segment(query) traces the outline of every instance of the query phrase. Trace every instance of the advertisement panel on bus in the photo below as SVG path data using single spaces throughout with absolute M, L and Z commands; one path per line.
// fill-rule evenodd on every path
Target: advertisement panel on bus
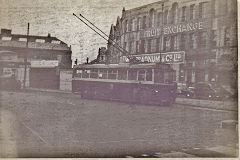
M 184 63 L 185 57 L 185 53 L 184 51 L 181 51 L 177 52 L 172 52 L 160 53 L 146 54 L 132 55 L 130 56 L 134 57 L 141 62 L 158 63 L 160 62 L 168 64 L 179 63 Z M 120 57 L 120 62 L 123 63 L 128 63 L 129 61 L 129 57 L 125 56 L 121 56 L 123 57 Z

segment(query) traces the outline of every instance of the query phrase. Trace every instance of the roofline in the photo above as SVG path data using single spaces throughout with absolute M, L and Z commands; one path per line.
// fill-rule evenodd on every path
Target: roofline
M 3 36 L 7 36 L 21 38 L 28 38 L 26 37 L 31 38 L 38 39 L 36 38 L 42 39 L 46 39 L 57 40 L 61 42 L 62 44 L 66 44 L 66 43 L 56 37 L 49 36 L 50 34 L 45 36 L 33 35 L 18 34 L 11 34 L 13 33 L 8 34 L 4 34 L 0 32 L 0 36 L 3 35 Z M 5 30 L 10 30 L 13 31 L 11 29 L 7 29 Z M 4 29 L 3 27 L 2 29 Z
M 118 64 L 81 64 L 73 67 L 76 69 L 78 68 L 95 69 L 103 69 L 110 68 L 108 69 L 115 68 L 157 68 L 157 65 L 159 64 L 155 63 L 150 63 L 134 64 L 125 63 L 122 63 Z M 160 64 L 163 65 L 169 65 L 167 64 Z
M 126 10 L 124 11 L 126 12 L 135 10 L 146 7 L 146 6 L 160 3 L 160 4 L 163 3 L 170 1 L 168 0 L 161 0 L 156 2 L 155 2 L 144 5 L 134 8 Z

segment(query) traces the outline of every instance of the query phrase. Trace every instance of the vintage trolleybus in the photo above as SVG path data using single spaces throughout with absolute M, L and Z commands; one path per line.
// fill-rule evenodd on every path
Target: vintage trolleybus
M 113 100 L 118 100 L 126 102 L 139 103 L 147 104 L 170 105 L 175 102 L 176 96 L 176 91 L 177 87 L 175 82 L 175 71 L 171 68 L 169 64 L 155 64 L 147 63 L 145 64 L 107 64 L 87 64 L 75 66 L 73 72 L 72 91 L 75 93 L 79 93 L 84 98 L 98 99 Z

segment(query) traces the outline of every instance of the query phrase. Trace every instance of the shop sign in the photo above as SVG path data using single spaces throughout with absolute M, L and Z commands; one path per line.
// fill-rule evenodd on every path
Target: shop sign
M 155 28 L 153 29 L 147 30 L 141 33 L 141 37 L 148 38 L 149 37 L 153 37 L 161 35 L 161 28 Z
M 34 60 L 32 61 L 31 62 L 31 67 L 34 68 L 53 68 L 58 66 L 58 60 Z
M 179 51 L 181 52 L 173 52 L 161 53 L 147 54 L 135 55 L 131 55 L 134 57 L 138 60 L 142 62 L 157 63 L 161 62 L 164 63 L 168 64 L 179 63 L 184 63 L 185 57 L 185 52 L 183 51 Z M 122 56 L 120 59 L 121 63 L 127 63 L 129 62 L 129 58 L 125 57 L 127 56 Z
M 170 34 L 179 33 L 191 31 L 199 30 L 203 29 L 203 22 L 194 22 L 196 23 L 190 22 L 192 23 L 182 24 L 168 26 L 163 28 L 163 31 L 165 35 Z
M 159 36 L 163 33 L 165 35 L 172 34 L 180 33 L 185 32 L 200 30 L 204 28 L 204 26 L 203 22 L 189 22 L 191 23 L 182 24 L 172 25 L 163 27 L 163 29 L 162 28 L 154 28 L 146 30 L 141 32 L 140 37 L 145 38 L 147 38 Z M 161 31 L 163 30 L 163 32 Z

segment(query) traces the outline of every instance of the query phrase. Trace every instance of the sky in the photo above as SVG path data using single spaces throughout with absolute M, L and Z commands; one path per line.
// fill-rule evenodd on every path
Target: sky
M 45 36 L 49 33 L 54 36 L 63 41 L 72 47 L 72 58 L 74 61 L 77 57 L 79 63 L 85 62 L 87 57 L 91 60 L 95 59 L 98 53 L 98 48 L 107 46 L 107 42 L 86 26 L 79 20 L 73 16 L 73 12 L 77 15 L 82 14 L 107 34 L 109 35 L 111 24 L 116 24 L 117 16 L 121 16 L 123 6 L 127 10 L 147 4 L 155 2 L 160 0 L 49 0 L 0 0 L 0 28 L 12 29 L 12 34 L 27 34 L 27 23 L 30 23 L 30 35 L 36 35 Z

